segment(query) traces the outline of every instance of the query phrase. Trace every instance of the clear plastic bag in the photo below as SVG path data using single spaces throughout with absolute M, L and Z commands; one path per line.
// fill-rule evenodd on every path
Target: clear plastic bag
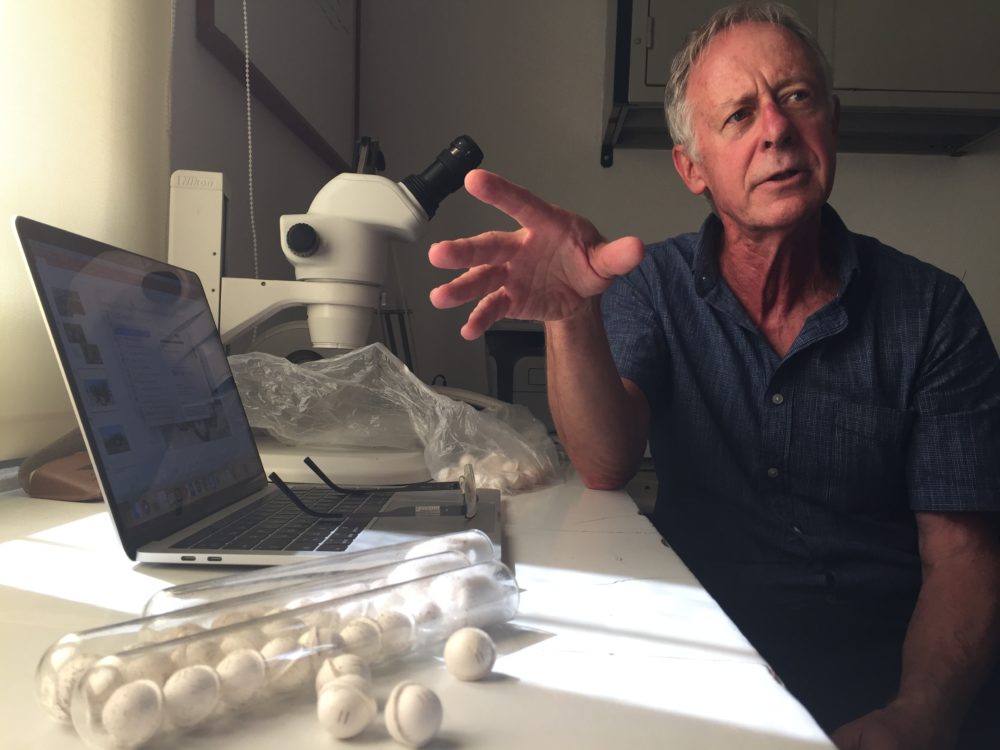
M 478 485 L 508 493 L 531 490 L 555 482 L 560 468 L 557 451 L 544 426 L 522 406 L 501 404 L 478 411 L 469 405 L 433 392 L 381 344 L 376 343 L 337 357 L 297 365 L 279 357 L 258 352 L 232 356 L 229 360 L 250 424 L 286 444 L 411 449 L 423 449 L 425 462 L 431 475 L 442 482 L 457 479 L 466 464 L 472 464 Z

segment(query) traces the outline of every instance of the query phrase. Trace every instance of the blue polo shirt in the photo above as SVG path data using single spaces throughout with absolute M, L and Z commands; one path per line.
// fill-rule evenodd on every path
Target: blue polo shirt
M 716 215 L 709 216 L 700 231 L 648 246 L 640 266 L 614 283 L 601 300 L 605 325 L 618 372 L 641 387 L 651 408 L 650 445 L 660 488 L 651 520 L 703 584 L 753 640 L 781 632 L 766 622 L 785 613 L 796 628 L 857 628 L 893 621 L 885 643 L 901 641 L 921 580 L 914 511 L 1000 511 L 1000 360 L 978 311 L 960 280 L 868 237 L 849 232 L 831 206 L 822 213 L 824 250 L 838 257 L 840 282 L 836 298 L 809 317 L 787 354 L 777 356 L 721 276 L 717 260 L 723 229 Z

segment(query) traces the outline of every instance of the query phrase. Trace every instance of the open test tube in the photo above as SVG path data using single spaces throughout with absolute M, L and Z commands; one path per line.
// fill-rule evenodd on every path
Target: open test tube
M 418 651 L 447 638 L 453 631 L 466 626 L 486 627 L 511 619 L 517 612 L 519 591 L 511 571 L 500 562 L 490 561 L 240 622 L 162 642 L 136 644 L 93 661 L 80 674 L 70 695 L 69 709 L 75 729 L 88 745 L 102 749 L 133 748 L 198 727 L 224 729 L 223 717 L 293 695 L 312 692 L 318 670 L 337 670 L 336 660 L 347 658 L 371 666 Z M 80 634 L 80 652 L 87 653 L 87 633 Z
M 457 552 L 442 552 L 362 569 L 330 573 L 321 577 L 309 577 L 287 586 L 284 581 L 272 581 L 270 588 L 162 614 L 135 619 L 62 637 L 51 646 L 43 656 L 36 671 L 36 698 L 54 719 L 69 722 L 69 699 L 76 682 L 84 672 L 100 658 L 153 643 L 167 641 L 224 627 L 228 625 L 276 613 L 293 611 L 302 606 L 336 599 L 469 566 L 468 558 Z M 181 665 L 188 660 L 188 656 L 178 651 L 173 661 Z M 157 669 L 164 672 L 172 666 L 163 660 Z
M 312 581 L 331 574 L 352 571 L 399 562 L 442 552 L 456 552 L 464 555 L 470 564 L 496 559 L 496 551 L 489 537 L 477 528 L 460 532 L 354 552 L 316 558 L 304 562 L 247 571 L 203 581 L 169 587 L 154 594 L 145 605 L 143 614 L 149 616 L 274 588 Z

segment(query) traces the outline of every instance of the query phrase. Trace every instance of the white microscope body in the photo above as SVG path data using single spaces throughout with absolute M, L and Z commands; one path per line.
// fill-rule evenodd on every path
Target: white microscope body
M 414 241 L 443 199 L 463 184 L 465 174 L 481 162 L 482 153 L 470 138 L 464 135 L 454 140 L 421 175 L 411 175 L 398 183 L 374 174 L 343 173 L 333 178 L 317 193 L 306 214 L 280 216 L 279 222 L 282 251 L 294 268 L 296 281 L 222 277 L 225 197 L 222 174 L 179 170 L 171 178 L 170 232 L 168 255 L 171 263 L 197 272 L 204 286 L 224 343 L 228 343 L 283 308 L 306 305 L 309 334 L 314 347 L 322 349 L 351 349 L 366 345 L 373 312 L 378 310 L 390 241 Z
M 222 276 L 225 228 L 225 197 L 222 173 L 177 170 L 171 177 L 168 261 L 199 274 L 224 344 L 228 343 L 284 308 L 305 305 L 310 342 L 315 349 L 353 349 L 366 345 L 374 312 L 379 308 L 380 290 L 385 277 L 390 241 L 414 241 L 443 198 L 463 185 L 465 175 L 482 161 L 482 153 L 470 138 L 464 135 L 454 140 L 421 175 L 411 175 L 398 183 L 370 173 L 343 173 L 330 180 L 316 195 L 306 214 L 280 216 L 281 249 L 295 270 L 295 280 L 268 280 Z M 326 473 L 342 483 L 409 482 L 428 478 L 421 452 L 381 451 L 367 449 L 327 451 L 313 447 L 308 451 Z M 266 471 L 275 471 L 290 481 L 316 481 L 302 463 L 303 447 L 283 445 L 269 438 L 257 438 Z

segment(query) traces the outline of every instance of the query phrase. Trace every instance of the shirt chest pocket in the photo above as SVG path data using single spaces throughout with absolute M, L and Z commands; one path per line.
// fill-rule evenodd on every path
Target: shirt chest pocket
M 792 445 L 803 451 L 818 450 L 810 462 L 807 456 L 799 456 L 799 465 L 807 467 L 801 478 L 805 480 L 801 490 L 836 508 L 847 511 L 861 511 L 878 516 L 891 514 L 907 508 L 906 465 L 909 437 L 913 422 L 913 413 L 869 404 L 861 404 L 830 398 L 820 400 L 817 408 L 801 431 L 801 443 L 793 434 Z

